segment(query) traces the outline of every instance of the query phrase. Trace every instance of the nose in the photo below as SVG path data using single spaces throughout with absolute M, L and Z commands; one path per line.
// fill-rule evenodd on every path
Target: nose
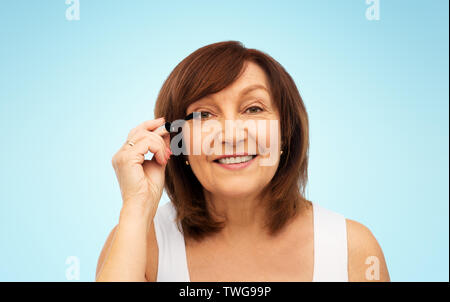
M 245 142 L 247 139 L 247 133 L 244 128 L 242 120 L 228 119 L 230 120 L 225 120 L 222 124 L 222 144 L 225 145 L 225 152 L 234 152 L 232 151 L 240 152 L 244 152 Z M 233 149 L 236 148 L 236 150 Z

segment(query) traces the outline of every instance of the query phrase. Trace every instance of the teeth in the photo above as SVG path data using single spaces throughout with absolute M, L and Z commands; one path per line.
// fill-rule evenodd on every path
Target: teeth
M 248 156 L 247 156 L 229 157 L 220 159 L 218 161 L 223 164 L 234 164 L 239 163 L 246 162 L 252 159 L 254 157 L 250 155 Z

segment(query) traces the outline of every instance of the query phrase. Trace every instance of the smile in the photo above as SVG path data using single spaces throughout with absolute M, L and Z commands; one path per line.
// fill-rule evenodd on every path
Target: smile
M 254 160 L 257 156 L 258 155 L 246 155 L 244 156 L 226 157 L 214 160 L 214 163 L 224 168 L 234 170 L 238 169 L 242 169 L 250 165 Z

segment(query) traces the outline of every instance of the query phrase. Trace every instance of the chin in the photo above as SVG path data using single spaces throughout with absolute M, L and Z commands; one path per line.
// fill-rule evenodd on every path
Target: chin
M 220 184 L 216 184 L 215 188 L 215 192 L 225 196 L 236 197 L 243 197 L 252 194 L 261 187 L 256 184 L 252 180 L 250 184 L 248 177 L 244 179 L 239 177 L 235 177 L 234 179 L 228 179 L 224 178 L 220 180 Z

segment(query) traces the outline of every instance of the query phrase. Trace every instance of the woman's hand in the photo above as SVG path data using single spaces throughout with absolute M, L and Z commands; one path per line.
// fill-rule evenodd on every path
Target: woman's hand
M 171 154 L 170 147 L 170 136 L 168 132 L 160 131 L 155 131 L 160 126 L 164 124 L 164 118 L 146 121 L 130 131 L 126 141 L 116 154 L 112 157 L 112 163 L 120 186 L 123 203 L 123 208 L 137 208 L 147 210 L 156 211 L 164 187 L 165 167 Z M 145 155 L 149 151 L 153 153 L 153 158 L 150 160 L 145 160 Z M 127 142 L 131 141 L 134 145 L 132 146 Z
M 149 226 L 154 225 L 148 223 L 155 215 L 163 191 L 165 166 L 170 155 L 170 137 L 163 127 L 158 129 L 164 122 L 163 118 L 144 122 L 130 131 L 127 140 L 116 154 L 112 157 L 112 162 L 120 187 L 123 201 L 123 205 L 118 224 L 110 234 L 102 250 L 97 267 L 96 281 L 147 281 L 146 275 Z M 149 151 L 154 154 L 151 160 L 145 160 L 145 155 Z M 156 244 L 152 242 L 151 250 Z

